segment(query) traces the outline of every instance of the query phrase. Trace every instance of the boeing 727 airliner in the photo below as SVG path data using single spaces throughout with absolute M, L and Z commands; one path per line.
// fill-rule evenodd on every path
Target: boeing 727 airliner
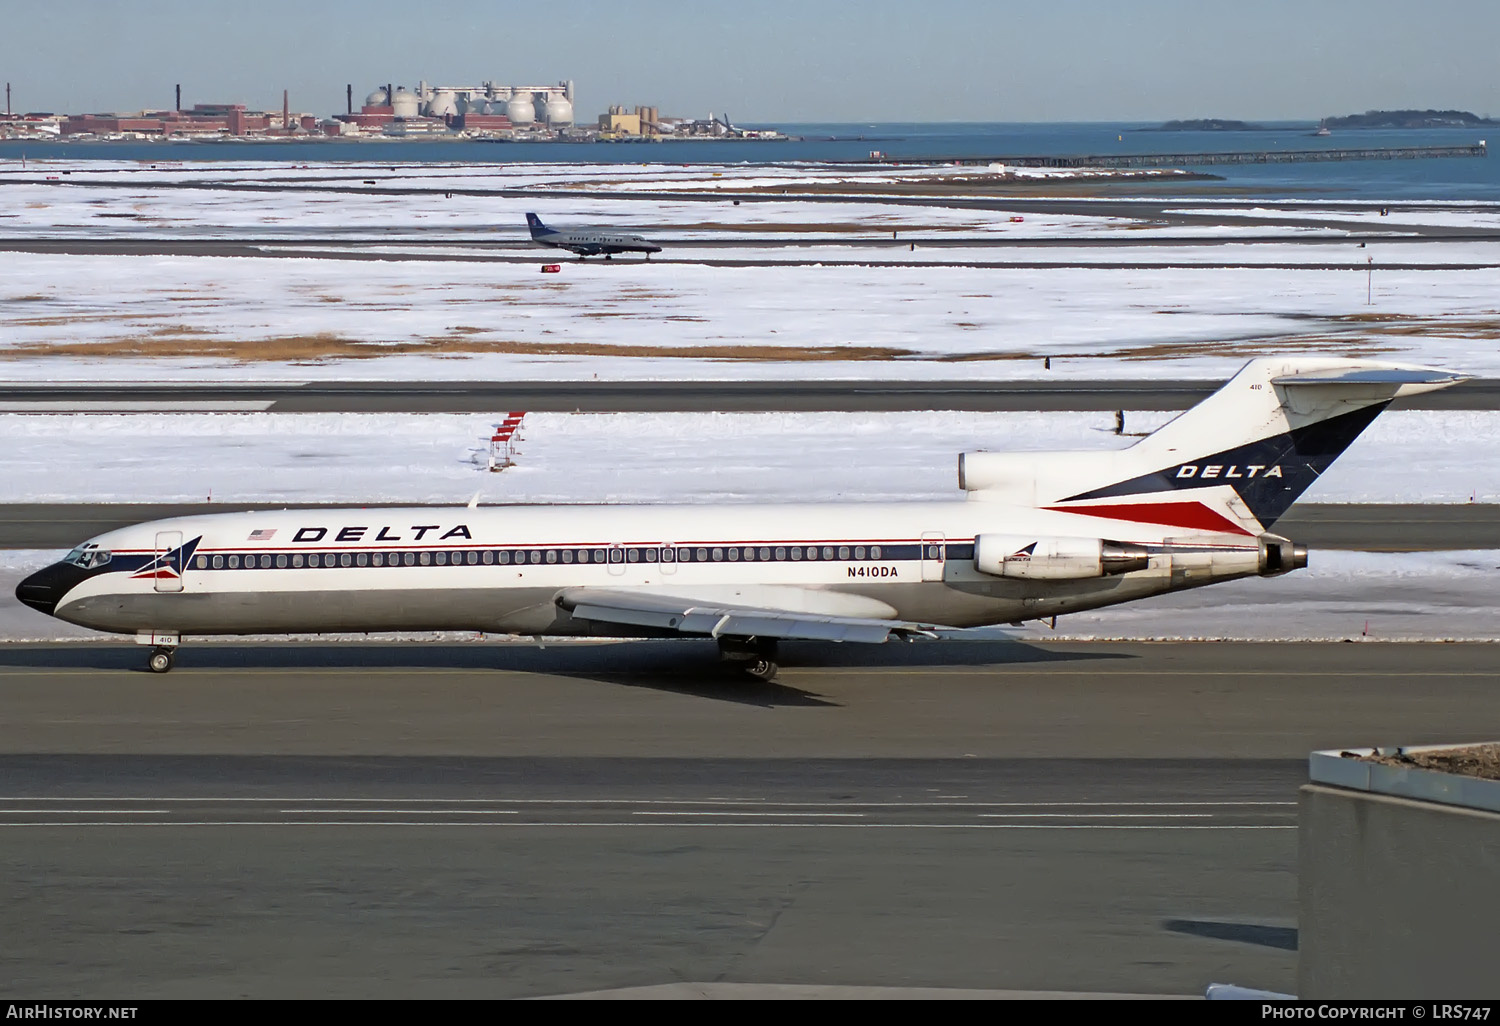
M 17 598 L 41 612 L 97 630 L 131 634 L 150 647 L 149 668 L 164 673 L 184 635 L 459 630 L 542 636 L 693 637 L 717 639 L 724 656 L 764 679 L 775 675 L 778 639 L 874 642 L 936 636 L 939 631 L 1045 618 L 1252 575 L 1275 576 L 1307 565 L 1306 549 L 1269 529 L 1393 399 L 1454 385 L 1465 378 L 1447 371 L 1363 360 L 1300 357 L 1254 359 L 1214 395 L 1127 448 L 1107 451 L 963 453 L 957 466 L 963 501 L 782 505 L 521 506 L 245 512 L 162 520 L 101 534 L 18 584 Z
M 527 219 L 531 237 L 537 244 L 567 249 L 583 257 L 602 254 L 609 260 L 614 253 L 633 252 L 643 252 L 649 261 L 650 254 L 661 251 L 661 247 L 649 242 L 641 236 L 596 230 L 578 231 L 560 231 L 546 226 L 535 213 L 527 213 Z

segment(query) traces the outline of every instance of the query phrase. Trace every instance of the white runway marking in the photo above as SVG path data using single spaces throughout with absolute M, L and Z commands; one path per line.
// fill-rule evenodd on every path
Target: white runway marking
M 285 797 L 194 797 L 184 796 L 162 797 L 89 797 L 0 796 L 0 802 L 50 802 L 54 801 L 117 802 L 277 803 L 284 804 L 308 803 L 469 804 L 598 805 L 759 805 L 788 807 L 933 808 L 1003 807 L 1010 808 L 1091 807 L 1197 807 L 1296 806 L 1296 801 L 1270 800 L 1187 801 L 1129 801 L 989 802 L 977 801 L 955 802 L 859 802 L 780 801 L 761 798 L 656 799 L 480 798 Z
M 637 810 L 630 813 L 635 816 L 679 817 L 683 816 L 742 817 L 804 817 L 827 818 L 832 817 L 863 818 L 865 813 L 843 812 L 783 812 L 706 810 L 702 811 L 643 811 Z
M 1254 824 L 1196 825 L 1180 824 L 1061 824 L 979 823 L 927 824 L 822 822 L 815 823 L 797 822 L 756 823 L 742 821 L 649 823 L 642 822 L 490 822 L 347 820 L 225 821 L 139 822 L 112 820 L 108 821 L 59 821 L 16 823 L 0 823 L 0 828 L 7 827 L 268 827 L 342 826 L 346 827 L 393 826 L 467 828 L 645 828 L 666 829 L 715 827 L 724 828 L 852 829 L 941 830 L 1296 830 L 1296 825 Z
M 7 400 L 0 403 L 0 412 L 17 413 L 151 413 L 265 412 L 274 405 L 275 400 Z
M 82 797 L 0 796 L 0 826 L 176 825 L 181 826 L 362 825 L 580 827 L 820 827 L 900 829 L 1236 829 L 1282 826 L 1295 802 L 1246 800 L 1212 801 L 1057 802 L 911 801 L 780 801 L 768 798 L 654 799 L 542 798 L 210 797 Z M 935 816 L 951 822 L 925 821 Z M 920 816 L 923 822 L 902 822 Z
M 341 810 L 323 807 L 319 808 L 297 808 L 277 809 L 278 814 L 315 814 L 344 813 L 361 815 L 384 814 L 407 815 L 467 815 L 471 816 L 484 815 L 519 815 L 518 810 L 494 809 L 453 809 L 449 810 L 365 808 Z
M 1213 818 L 1213 813 L 1083 813 L 979 813 L 980 818 L 1027 819 L 1051 818 L 1082 819 L 1168 819 Z

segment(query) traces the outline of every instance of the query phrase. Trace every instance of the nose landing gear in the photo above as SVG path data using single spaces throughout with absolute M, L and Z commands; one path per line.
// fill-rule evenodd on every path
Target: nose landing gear
M 138 645 L 152 646 L 147 661 L 147 669 L 154 673 L 167 673 L 173 668 L 175 651 L 181 641 L 180 633 L 169 631 L 138 631 L 134 639 Z

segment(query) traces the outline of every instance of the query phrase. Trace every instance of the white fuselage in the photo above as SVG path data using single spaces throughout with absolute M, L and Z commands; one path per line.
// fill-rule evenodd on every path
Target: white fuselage
M 577 620 L 556 601 L 563 589 L 592 588 L 664 594 L 723 605 L 804 610 L 811 613 L 969 627 L 1050 616 L 1258 573 L 1258 542 L 1253 535 L 1209 534 L 980 501 L 905 503 L 702 506 L 534 506 L 367 508 L 248 512 L 163 520 L 106 533 L 91 542 L 113 554 L 112 572 L 96 572 L 67 589 L 53 615 L 105 631 L 216 634 L 460 630 L 540 635 L 659 633 Z M 980 572 L 974 564 L 975 537 L 994 534 L 1106 538 L 1145 546 L 1152 553 L 1148 567 L 1127 573 L 1076 580 L 1015 579 Z M 162 568 L 162 557 L 175 549 L 182 564 Z

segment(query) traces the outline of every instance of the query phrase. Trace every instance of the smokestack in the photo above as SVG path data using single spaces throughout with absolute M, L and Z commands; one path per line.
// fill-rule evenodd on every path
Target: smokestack
M 346 85 L 346 103 L 347 109 L 346 113 L 352 114 L 352 83 Z
M 176 100 L 176 105 L 174 109 L 180 112 L 182 108 L 181 97 L 181 87 L 178 83 L 175 88 Z
M 283 96 L 283 129 L 289 131 L 290 126 L 289 117 L 289 109 L 288 90 L 284 89 Z
M 11 84 L 7 81 L 6 88 L 6 113 L 8 117 L 11 113 Z

